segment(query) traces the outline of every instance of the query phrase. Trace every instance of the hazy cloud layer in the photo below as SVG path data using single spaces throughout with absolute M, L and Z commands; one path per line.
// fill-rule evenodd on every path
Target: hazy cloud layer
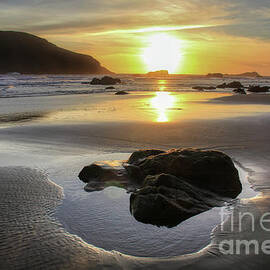
M 222 30 L 229 34 L 240 36 L 263 38 L 270 38 L 270 19 L 269 13 L 270 9 L 270 0 L 208 0 L 204 1 L 192 0 L 188 1 L 156 0 L 152 1 L 142 0 L 96 0 L 92 1 L 82 0 L 73 1 L 69 0 L 60 0 L 56 1 L 48 0 L 0 0 L 0 24 L 3 29 L 18 30 L 39 33 L 66 33 L 70 31 L 77 32 L 86 32 L 90 33 L 123 29 L 136 29 L 141 27 L 164 26 L 209 25 L 218 25 L 218 31 L 223 26 Z M 266 30 L 261 30 L 262 26 Z
M 182 52 L 184 56 L 182 66 L 178 72 L 192 72 L 203 73 L 215 71 L 238 72 L 255 69 L 269 75 L 270 65 L 268 58 L 270 47 L 270 0 L 141 0 L 22 0 L 0 0 L 0 24 L 2 30 L 12 30 L 29 32 L 46 38 L 60 46 L 80 52 L 90 54 L 97 58 L 107 67 L 117 72 L 139 72 L 146 71 L 140 56 L 141 49 L 147 46 L 147 36 L 151 35 L 151 31 L 169 31 L 183 42 Z

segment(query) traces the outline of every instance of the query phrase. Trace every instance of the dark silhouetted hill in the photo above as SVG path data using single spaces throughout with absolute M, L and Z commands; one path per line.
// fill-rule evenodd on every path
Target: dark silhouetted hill
M 262 77 L 261 75 L 256 72 L 244 72 L 246 73 L 236 74 L 230 74 L 214 73 L 208 73 L 206 76 L 210 78 L 216 78 L 233 77 L 249 77 L 253 78 Z
M 18 72 L 24 74 L 108 74 L 113 73 L 101 66 L 99 62 L 90 56 L 76 53 L 56 46 L 46 40 L 30 34 L 21 32 L 5 31 L 0 31 L 0 73 Z
M 254 77 L 254 78 L 258 77 L 262 77 L 259 73 L 255 72 L 244 72 L 246 73 L 237 74 L 231 75 L 233 74 L 228 74 L 228 76 L 232 76 L 245 77 Z

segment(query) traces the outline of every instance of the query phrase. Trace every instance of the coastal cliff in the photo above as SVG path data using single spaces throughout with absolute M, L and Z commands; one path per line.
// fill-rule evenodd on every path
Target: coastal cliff
M 4 73 L 17 72 L 23 74 L 109 74 L 113 73 L 101 66 L 101 65 L 97 60 L 90 56 L 76 53 L 56 46 L 46 40 L 30 34 L 21 32 L 5 31 L 0 31 L 0 73 Z

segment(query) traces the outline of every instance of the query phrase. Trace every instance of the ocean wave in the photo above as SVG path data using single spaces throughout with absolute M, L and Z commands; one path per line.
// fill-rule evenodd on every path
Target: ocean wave
M 103 90 L 97 89 L 99 90 L 70 90 L 68 91 L 62 90 L 43 92 L 39 92 L 35 93 L 31 92 L 10 94 L 9 93 L 0 95 L 0 98 L 10 98 L 27 97 L 31 97 L 50 96 L 69 95 L 81 95 L 85 94 L 104 93 L 114 92 L 116 91 L 108 90 Z
M 98 86 L 89 84 L 93 77 L 101 77 L 94 75 L 30 75 L 9 74 L 5 75 L 0 75 L 0 98 L 29 97 L 45 96 L 68 95 L 74 95 L 112 92 L 120 90 L 136 92 L 137 91 L 143 92 L 150 91 L 169 91 L 173 92 L 192 91 L 192 87 L 197 86 L 203 86 L 207 87 L 211 86 L 215 86 L 222 83 L 234 80 L 239 80 L 243 85 L 247 86 L 251 84 L 262 85 L 270 85 L 270 78 L 266 77 L 253 79 L 251 78 L 229 78 L 223 79 L 190 76 L 161 78 L 159 77 L 146 77 L 127 75 L 118 75 L 122 82 L 122 85 L 116 85 L 114 90 L 105 89 L 107 86 Z M 211 90 L 217 92 L 231 92 L 227 89 Z

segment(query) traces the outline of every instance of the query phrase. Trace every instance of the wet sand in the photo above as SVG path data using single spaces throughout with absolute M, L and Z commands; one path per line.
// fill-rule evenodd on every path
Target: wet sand
M 270 104 L 270 95 L 261 93 L 262 94 L 253 94 L 243 95 L 239 94 L 222 97 L 216 98 L 209 101 L 209 102 L 213 103 L 217 103 L 219 102 L 225 104 L 259 104 L 257 105 L 264 104 Z
M 38 269 L 212 269 L 226 269 L 230 267 L 240 269 L 268 269 L 269 255 L 260 254 L 240 255 L 222 255 L 218 249 L 218 243 L 225 239 L 256 239 L 261 243 L 267 239 L 267 233 L 258 226 L 261 215 L 270 211 L 269 196 L 269 143 L 270 135 L 268 131 L 270 124 L 269 116 L 270 110 L 265 102 L 268 97 L 244 97 L 219 94 L 203 94 L 186 96 L 185 102 L 164 105 L 156 103 L 152 106 L 150 100 L 156 97 L 155 93 L 148 94 L 134 94 L 116 99 L 113 95 L 98 95 L 97 100 L 93 94 L 91 102 L 86 101 L 92 97 L 87 97 L 82 101 L 76 97 L 74 102 L 68 97 L 52 107 L 41 109 L 48 114 L 40 119 L 31 119 L 26 123 L 4 125 L 0 131 L 0 142 L 2 150 L 1 165 L 10 167 L 1 168 L 1 192 L 6 195 L 0 198 L 2 220 L 1 233 L 0 264 L 9 269 L 25 268 Z M 236 218 L 233 224 L 234 231 L 221 231 L 220 225 L 214 230 L 211 243 L 201 251 L 192 254 L 164 259 L 158 258 L 140 258 L 102 250 L 84 242 L 76 236 L 68 234 L 54 218 L 52 214 L 61 200 L 62 189 L 48 181 L 44 175 L 30 169 L 15 168 L 10 166 L 24 166 L 43 170 L 51 177 L 51 165 L 66 159 L 79 158 L 86 160 L 88 154 L 96 155 L 98 161 L 105 152 L 116 156 L 122 153 L 129 153 L 139 148 L 148 148 L 150 147 L 166 149 L 174 147 L 196 147 L 206 149 L 218 149 L 227 153 L 249 173 L 250 182 L 254 189 L 261 192 L 257 198 L 239 200 L 234 209 L 234 215 L 240 211 L 248 211 L 254 214 L 256 230 L 252 232 L 249 218 L 245 223 L 245 229 L 239 233 L 237 227 L 239 223 Z M 13 99 L 12 106 L 22 103 L 22 99 Z M 42 199 L 38 205 L 32 203 L 38 198 Z M 229 218 L 224 226 L 231 226 Z M 26 234 L 30 241 L 23 241 Z M 27 109 L 33 112 L 31 103 Z M 183 101 L 184 96 L 180 95 L 178 99 Z M 4 106 L 3 110 L 7 113 L 9 109 Z M 15 209 L 12 217 L 10 209 Z M 59 168 L 59 173 L 66 168 Z M 237 105 L 241 98 L 241 106 Z

